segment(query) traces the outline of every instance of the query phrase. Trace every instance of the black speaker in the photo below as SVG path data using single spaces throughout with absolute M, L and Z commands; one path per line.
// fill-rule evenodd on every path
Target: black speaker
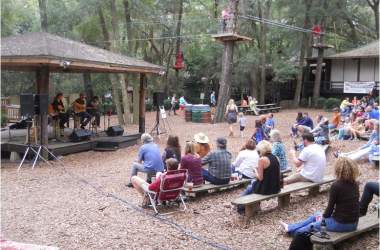
M 73 133 L 70 135 L 71 141 L 76 142 L 87 140 L 89 140 L 91 136 L 91 131 L 84 129 L 74 129 Z
M 106 132 L 108 136 L 118 136 L 123 135 L 124 131 L 124 129 L 119 125 L 117 126 L 112 126 L 108 127 L 108 128 Z
M 35 114 L 40 115 L 38 114 L 46 115 L 48 112 L 49 98 L 48 94 L 36 94 L 34 99 L 35 107 Z
M 32 118 L 33 117 L 35 113 L 34 96 L 33 94 L 20 94 L 20 110 L 21 116 Z
M 153 93 L 153 106 L 157 107 L 160 106 L 164 105 L 164 93 L 160 92 L 157 92 Z

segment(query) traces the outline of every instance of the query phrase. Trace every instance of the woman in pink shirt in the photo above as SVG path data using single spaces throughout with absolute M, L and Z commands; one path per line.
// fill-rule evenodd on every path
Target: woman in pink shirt
M 201 158 L 197 155 L 195 153 L 195 146 L 193 142 L 187 142 L 185 146 L 185 154 L 181 159 L 181 164 L 180 169 L 187 169 L 188 173 L 188 182 L 192 182 L 194 186 L 199 186 L 203 184 L 202 167 L 201 162 Z

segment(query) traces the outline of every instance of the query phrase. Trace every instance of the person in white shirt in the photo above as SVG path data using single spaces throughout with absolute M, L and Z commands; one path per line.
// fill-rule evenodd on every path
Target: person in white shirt
M 295 164 L 297 173 L 290 176 L 284 179 L 284 185 L 290 184 L 292 183 L 305 181 L 312 182 L 320 182 L 323 180 L 326 164 L 326 158 L 325 153 L 322 146 L 314 143 L 314 136 L 310 133 L 304 133 L 302 136 L 304 147 L 297 159 L 294 149 L 291 152 L 291 158 Z
M 258 167 L 259 156 L 256 149 L 256 143 L 253 139 L 249 139 L 243 147 L 235 160 L 232 164 L 232 172 L 235 173 L 241 174 L 243 178 L 250 179 L 254 178 L 254 169 Z

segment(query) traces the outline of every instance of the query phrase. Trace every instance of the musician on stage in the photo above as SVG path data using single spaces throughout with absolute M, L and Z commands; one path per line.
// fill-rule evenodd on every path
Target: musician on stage
M 97 96 L 93 96 L 93 97 L 89 103 L 87 105 L 87 112 L 93 117 L 95 117 L 95 121 L 94 121 L 97 127 L 100 127 L 100 120 L 99 103 L 99 97 Z
M 75 100 L 73 104 L 75 115 L 79 116 L 80 118 L 81 128 L 84 129 L 86 125 L 90 122 L 91 118 L 91 116 L 86 110 L 86 102 L 85 97 L 86 97 L 84 93 L 80 93 L 80 94 L 79 98 Z
M 64 129 L 65 128 L 64 124 L 68 122 L 68 116 L 66 112 L 65 113 L 65 108 L 63 103 L 62 101 L 63 97 L 63 93 L 57 93 L 57 94 L 54 99 L 52 105 L 53 109 L 53 113 L 52 115 L 53 119 L 59 119 L 59 123 L 60 129 Z

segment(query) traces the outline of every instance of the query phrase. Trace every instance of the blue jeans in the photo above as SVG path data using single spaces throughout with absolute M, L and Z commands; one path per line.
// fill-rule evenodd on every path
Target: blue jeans
M 305 220 L 297 223 L 291 224 L 288 225 L 288 233 L 293 235 L 296 234 L 307 232 L 311 232 L 313 230 L 312 229 L 316 231 L 320 231 L 320 227 L 321 221 L 316 222 L 316 216 L 314 215 L 309 217 Z M 357 227 L 357 223 L 353 223 L 345 224 L 337 222 L 333 217 L 325 218 L 325 219 L 327 231 L 334 232 L 348 232 L 355 231 Z
M 226 179 L 220 179 L 210 174 L 208 170 L 204 169 L 202 169 L 202 173 L 204 180 L 210 182 L 212 184 L 217 185 L 221 185 L 228 184 L 230 180 L 230 178 Z
M 329 129 L 333 129 L 338 128 L 333 124 L 329 124 L 328 127 Z
M 253 192 L 253 190 L 254 182 L 257 180 L 253 179 L 249 185 L 247 187 L 240 195 L 240 197 L 254 193 Z M 245 206 L 243 205 L 238 205 L 237 208 L 237 212 L 242 215 L 245 213 Z
M 378 196 L 379 196 L 379 182 L 367 182 L 365 185 L 364 189 L 360 202 L 360 215 L 362 216 L 366 215 L 368 208 L 369 203 L 372 201 L 373 197 L 374 194 Z
M 349 136 L 345 134 L 345 130 L 344 128 L 340 128 L 339 131 L 338 136 L 338 140 L 344 140 L 348 138 L 346 137 L 350 137 Z
M 323 144 L 328 140 L 323 136 L 316 136 L 318 137 L 314 137 L 314 140 L 316 144 L 324 145 Z

